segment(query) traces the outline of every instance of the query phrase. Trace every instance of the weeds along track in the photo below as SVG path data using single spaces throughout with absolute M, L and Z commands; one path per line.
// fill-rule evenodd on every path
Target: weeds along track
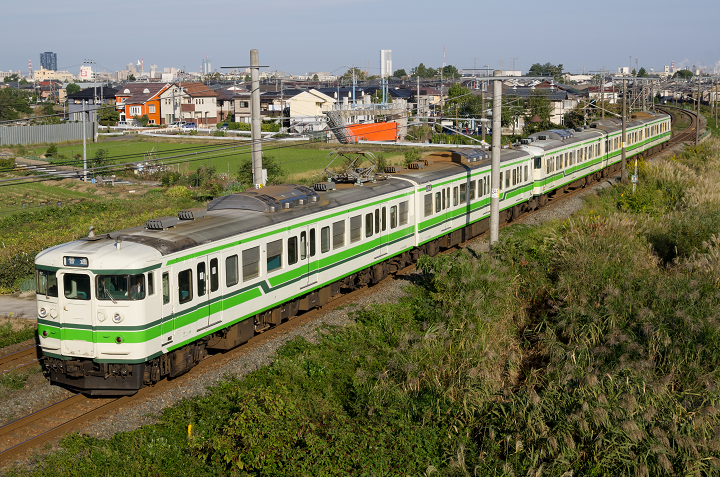
M 410 265 L 404 269 L 390 275 L 373 287 L 365 287 L 333 297 L 327 305 L 300 314 L 286 322 L 257 335 L 241 346 L 228 351 L 209 355 L 187 373 L 172 380 L 164 379 L 153 386 L 144 388 L 134 395 L 117 398 L 90 398 L 78 394 L 14 421 L 0 428 L 0 465 L 16 458 L 33 448 L 40 446 L 68 432 L 77 430 L 90 421 L 110 414 L 120 407 L 133 405 L 145 400 L 158 397 L 166 390 L 188 380 L 193 380 L 200 374 L 243 356 L 260 346 L 315 320 L 321 313 L 355 301 L 364 296 L 372 295 L 375 289 L 394 279 L 394 275 L 405 275 L 413 272 L 415 265 Z M 11 368 L 37 358 L 36 347 L 31 347 L 0 358 L 0 371 L 5 372 Z M 689 111 L 679 110 L 683 114 L 687 114 L 691 119 L 691 127 L 672 138 L 671 145 L 694 138 L 695 129 L 697 122 L 695 116 Z M 571 197 L 583 191 L 585 187 L 580 187 L 573 190 L 565 190 L 556 194 L 550 198 L 546 206 Z M 450 253 L 470 242 L 486 238 L 488 232 L 445 250 L 439 253 Z M 509 225 L 518 219 L 533 214 L 530 210 L 505 223 L 501 227 Z M 678 115 L 667 111 L 675 119 Z
M 8 372 L 29 366 L 41 360 L 39 345 L 33 345 L 20 350 L 0 357 L 0 374 L 4 374 Z

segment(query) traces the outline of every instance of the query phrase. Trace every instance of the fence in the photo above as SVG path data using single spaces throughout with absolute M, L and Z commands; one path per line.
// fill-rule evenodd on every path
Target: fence
M 81 140 L 83 136 L 82 127 L 82 123 L 71 123 L 52 125 L 26 126 L 18 126 L 0 127 L 0 145 L 6 145 L 50 143 L 54 143 L 66 141 Z M 94 140 L 97 131 L 95 123 L 90 122 L 85 124 L 86 128 L 86 138 L 91 141 Z

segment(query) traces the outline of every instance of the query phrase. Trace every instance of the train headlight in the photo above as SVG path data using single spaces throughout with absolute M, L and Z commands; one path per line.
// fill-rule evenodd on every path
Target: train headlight
M 47 313 L 46 309 L 43 307 L 44 308 L 40 308 L 38 314 L 39 312 L 39 316 L 42 318 L 46 317 Z
M 112 318 L 112 321 L 115 323 L 119 323 L 123 321 L 123 318 L 121 314 L 119 313 L 115 313 Z

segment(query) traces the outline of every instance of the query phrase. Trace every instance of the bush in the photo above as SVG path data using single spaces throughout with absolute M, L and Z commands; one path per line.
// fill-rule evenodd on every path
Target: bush
M 47 149 L 45 155 L 47 158 L 57 155 L 58 151 L 56 144 L 52 143 L 51 143 L 49 147 Z
M 174 186 L 167 190 L 165 194 L 169 197 L 180 198 L 189 198 L 193 196 L 193 192 L 185 186 Z
M 414 148 L 413 149 L 407 150 L 404 154 L 405 159 L 404 164 L 406 168 L 410 163 L 415 162 L 420 160 L 422 156 L 422 153 L 420 149 Z

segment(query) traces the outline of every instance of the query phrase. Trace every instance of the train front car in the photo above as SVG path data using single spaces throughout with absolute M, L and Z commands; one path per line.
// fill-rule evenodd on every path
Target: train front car
M 161 254 L 153 248 L 142 244 L 126 242 L 104 235 L 56 246 L 38 254 L 35 261 L 37 284 L 38 333 L 46 370 L 52 383 L 93 395 L 121 395 L 134 393 L 150 380 L 145 363 L 157 350 L 150 348 L 156 345 L 150 336 L 154 333 L 159 334 L 163 292 L 155 269 L 160 267 Z

